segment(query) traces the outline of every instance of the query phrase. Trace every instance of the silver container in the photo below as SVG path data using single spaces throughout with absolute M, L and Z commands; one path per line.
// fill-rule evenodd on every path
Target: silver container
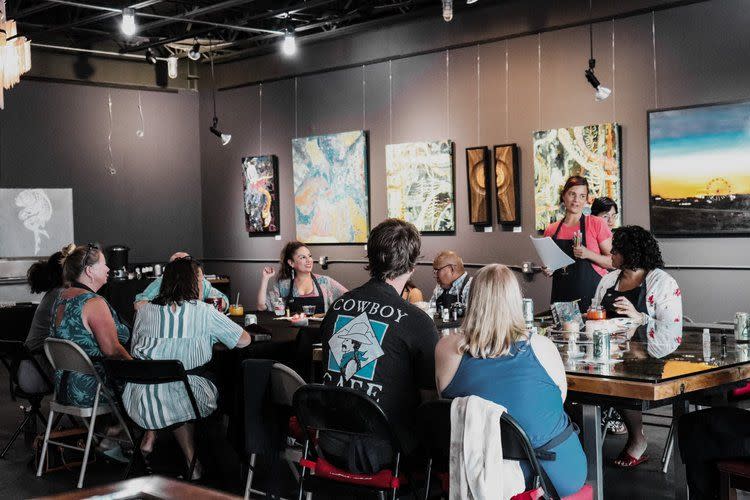
M 258 320 L 257 316 L 254 314 L 245 314 L 244 319 L 244 326 L 248 326 L 253 324 L 257 324 Z
M 611 341 L 610 332 L 596 331 L 593 334 L 593 358 L 597 360 L 609 360 L 610 356 Z
M 153 267 L 154 276 L 156 277 L 160 277 L 162 274 L 162 266 L 159 264 L 155 264 Z
M 450 309 L 446 307 L 443 307 L 441 311 L 441 318 L 443 322 L 449 322 L 450 320 Z
M 529 298 L 523 298 L 523 314 L 526 325 L 532 325 L 534 321 L 534 306 L 533 299 Z
M 737 312 L 735 316 L 734 325 L 734 336 L 737 341 L 746 341 L 750 340 L 750 315 L 746 312 Z

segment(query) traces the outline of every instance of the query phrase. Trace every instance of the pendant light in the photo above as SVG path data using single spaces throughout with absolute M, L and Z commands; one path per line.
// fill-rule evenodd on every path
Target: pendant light
M 216 86 L 214 70 L 214 54 L 211 46 L 209 48 L 209 53 L 211 69 L 212 87 L 213 111 L 213 117 L 212 124 L 209 129 L 211 133 L 219 138 L 222 146 L 228 145 L 232 137 L 230 133 L 224 133 L 218 129 L 218 119 L 216 109 Z

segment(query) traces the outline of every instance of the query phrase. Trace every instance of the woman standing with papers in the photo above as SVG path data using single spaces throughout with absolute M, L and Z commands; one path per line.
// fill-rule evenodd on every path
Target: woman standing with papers
M 579 300 L 580 309 L 584 314 L 588 309 L 600 279 L 612 265 L 611 253 L 612 243 L 612 233 L 605 221 L 599 217 L 583 215 L 583 210 L 588 201 L 589 189 L 587 180 L 580 176 L 571 176 L 566 182 L 561 192 L 560 199 L 565 208 L 565 214 L 562 220 L 550 224 L 544 231 L 544 236 L 549 236 L 563 252 L 576 261 L 572 264 L 551 273 L 545 267 L 545 275 L 553 277 L 551 302 L 563 302 Z

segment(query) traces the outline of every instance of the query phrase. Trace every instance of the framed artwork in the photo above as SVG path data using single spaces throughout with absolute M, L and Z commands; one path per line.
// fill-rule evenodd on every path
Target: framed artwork
M 535 229 L 542 231 L 548 224 L 557 220 L 564 214 L 560 201 L 560 191 L 569 175 L 581 175 L 587 179 L 590 187 L 589 204 L 597 197 L 608 196 L 616 202 L 622 215 L 620 126 L 616 123 L 603 123 L 603 124 L 554 129 L 545 131 L 533 132 L 534 177 L 535 181 Z
M 244 209 L 246 229 L 250 236 L 257 235 L 274 235 L 280 233 L 279 222 L 278 164 L 276 155 L 267 155 L 265 156 L 251 156 L 242 158 L 243 194 Z
M 296 232 L 298 240 L 307 244 L 357 244 L 366 243 L 369 231 L 369 190 L 367 136 L 365 130 L 292 139 L 292 148 Z
M 388 217 L 399 218 L 412 223 L 424 234 L 442 234 L 455 232 L 455 198 L 453 152 L 453 142 L 448 140 L 436 141 L 386 145 L 387 198 L 387 209 Z
M 517 226 L 521 224 L 520 191 L 520 176 L 518 160 L 518 149 L 516 144 L 495 145 L 493 151 L 496 192 L 497 216 L 499 224 L 505 226 Z
M 0 258 L 48 256 L 60 250 L 63 246 L 74 242 L 73 204 L 72 189 L 47 189 L 23 188 L 21 189 L 0 189 L 0 241 Z
M 650 208 L 651 228 L 654 235 L 668 237 L 711 237 L 746 236 L 750 234 L 750 138 L 748 126 L 750 122 L 750 101 L 745 101 L 648 111 Z
M 477 226 L 486 226 L 491 225 L 491 179 L 489 169 L 489 152 L 487 147 L 482 146 L 480 147 L 466 148 L 466 161 L 469 209 L 469 218 L 470 224 Z

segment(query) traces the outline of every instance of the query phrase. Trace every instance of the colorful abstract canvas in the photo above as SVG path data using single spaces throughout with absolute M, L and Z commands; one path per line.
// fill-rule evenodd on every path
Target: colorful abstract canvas
M 494 155 L 497 213 L 498 223 L 504 226 L 515 226 L 520 225 L 520 177 L 517 148 L 517 144 L 494 145 Z
M 242 159 L 243 191 L 244 208 L 246 229 L 250 235 L 269 234 L 279 234 L 278 168 L 276 155 L 246 157 Z
M 750 107 L 750 102 L 742 102 L 675 109 L 651 111 L 649 115 L 649 154 L 651 231 L 660 236 L 692 237 L 697 236 L 734 236 L 750 234 Z
M 572 175 L 581 175 L 588 180 L 590 189 L 589 196 L 589 203 L 596 197 L 607 196 L 614 200 L 622 213 L 621 192 L 621 176 L 620 129 L 617 123 L 604 123 L 602 124 L 533 132 L 534 177 L 535 181 L 535 228 L 542 231 L 548 224 L 557 220 L 563 215 L 560 200 L 560 191 L 568 177 Z
M 298 241 L 310 244 L 346 244 L 365 243 L 369 232 L 369 193 L 367 147 L 367 137 L 364 130 L 293 139 L 292 146 L 296 231 Z
M 491 180 L 489 170 L 489 163 L 488 159 L 489 153 L 487 147 L 481 146 L 466 149 L 467 180 L 469 201 L 469 223 L 476 226 L 486 226 L 491 225 Z
M 453 143 L 449 140 L 386 145 L 387 198 L 387 208 L 388 216 L 402 219 L 412 223 L 423 233 L 442 233 L 455 231 L 455 200 L 453 154 Z

